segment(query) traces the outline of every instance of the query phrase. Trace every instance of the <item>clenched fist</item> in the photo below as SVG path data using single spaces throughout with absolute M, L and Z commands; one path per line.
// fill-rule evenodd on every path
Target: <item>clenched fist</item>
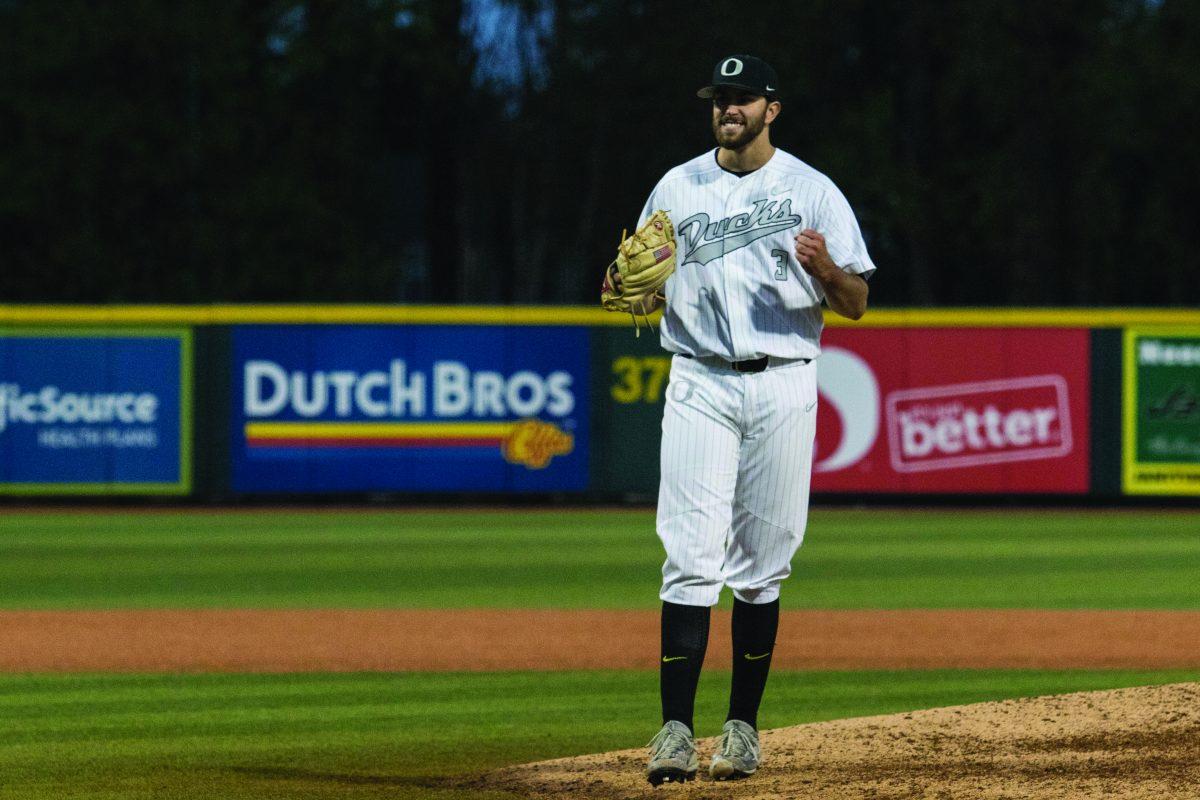
M 825 237 L 814 229 L 806 228 L 794 238 L 795 244 L 795 254 L 802 267 L 806 272 L 819 280 L 825 281 L 839 268 L 828 253 Z

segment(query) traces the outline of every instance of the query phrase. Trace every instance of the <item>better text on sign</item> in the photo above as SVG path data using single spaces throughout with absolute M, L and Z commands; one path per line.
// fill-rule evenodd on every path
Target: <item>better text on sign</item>
M 832 328 L 825 330 L 818 368 L 819 400 L 817 446 L 813 478 L 813 491 L 907 493 L 1086 493 L 1090 484 L 1089 439 L 1090 339 L 1085 329 L 900 329 Z

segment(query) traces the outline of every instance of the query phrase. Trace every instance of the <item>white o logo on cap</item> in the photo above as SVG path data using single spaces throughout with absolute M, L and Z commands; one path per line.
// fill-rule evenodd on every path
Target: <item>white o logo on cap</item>
M 720 73 L 723 76 L 735 76 L 741 73 L 743 68 L 743 64 L 738 58 L 728 58 L 721 64 Z

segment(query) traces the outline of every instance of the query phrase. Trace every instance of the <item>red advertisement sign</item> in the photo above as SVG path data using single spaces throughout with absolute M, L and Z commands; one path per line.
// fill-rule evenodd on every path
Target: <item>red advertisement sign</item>
M 1086 493 L 1089 487 L 1089 332 L 1085 329 L 903 329 L 833 328 L 825 331 L 818 373 L 820 399 L 813 490 L 818 492 L 973 493 Z

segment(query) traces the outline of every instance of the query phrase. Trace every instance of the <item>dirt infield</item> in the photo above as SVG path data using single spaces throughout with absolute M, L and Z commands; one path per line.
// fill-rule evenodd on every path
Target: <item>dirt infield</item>
M 1035 797 L 1041 800 L 1096 798 L 1179 800 L 1195 798 L 1200 781 L 1200 684 L 1181 684 L 1008 701 L 820 723 L 769 731 L 763 734 L 764 763 L 758 774 L 742 782 L 717 784 L 707 780 L 653 790 L 643 780 L 644 751 L 632 750 L 506 768 L 472 782 L 475 788 L 507 789 L 524 797 L 569 797 L 590 800 L 653 797 L 775 800 L 800 797 L 833 800 L 872 798 L 970 798 L 974 800 Z M 701 742 L 701 754 L 712 753 L 713 741 Z
M 137 671 L 193 672 L 380 671 L 619 669 L 655 669 L 659 636 L 657 611 L 463 610 L 150 610 L 93 612 L 0 611 L 0 672 Z M 774 664 L 779 669 L 925 668 L 1200 668 L 1200 612 L 1154 611 L 899 610 L 895 611 L 790 611 L 783 614 Z M 707 663 L 720 668 L 730 666 L 728 612 L 716 612 Z

